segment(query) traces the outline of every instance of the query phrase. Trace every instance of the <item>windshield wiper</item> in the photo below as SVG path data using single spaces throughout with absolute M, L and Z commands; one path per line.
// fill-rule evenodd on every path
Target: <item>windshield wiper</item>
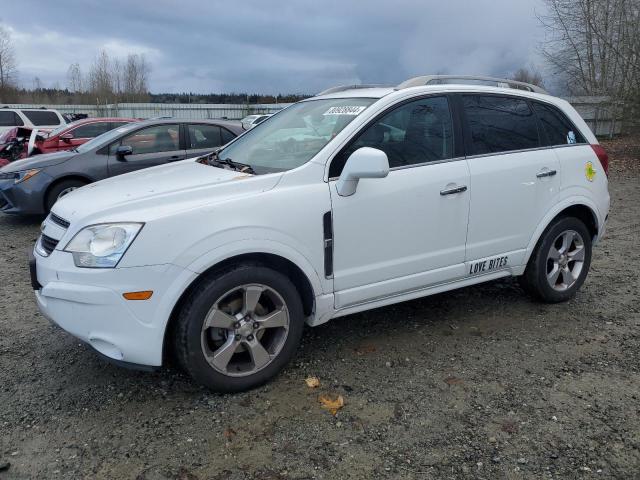
M 238 162 L 235 162 L 229 158 L 224 159 L 220 159 L 218 155 L 218 151 L 216 150 L 210 154 L 200 158 L 205 159 L 207 164 L 213 166 L 221 166 L 219 165 L 227 166 L 234 170 L 238 171 L 242 173 L 247 173 L 255 175 L 255 172 L 251 166 L 249 165 Z

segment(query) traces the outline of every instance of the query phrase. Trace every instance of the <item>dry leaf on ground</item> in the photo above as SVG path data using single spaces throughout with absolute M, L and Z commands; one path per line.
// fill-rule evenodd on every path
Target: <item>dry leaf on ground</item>
M 376 346 L 374 345 L 368 344 L 364 344 L 355 348 L 354 350 L 356 354 L 361 355 L 375 352 L 376 350 Z
M 444 379 L 444 381 L 449 385 L 458 385 L 463 383 L 463 380 L 457 377 L 453 376 L 450 376 Z
M 322 404 L 322 408 L 328 410 L 331 414 L 335 416 L 339 410 L 343 407 L 345 403 L 342 395 L 338 395 L 337 398 L 332 398 L 327 395 L 321 395 L 319 398 L 320 403 Z
M 237 433 L 236 431 L 231 428 L 226 428 L 223 433 L 224 436 L 227 440 L 231 440 Z
M 320 386 L 320 382 L 318 378 L 313 376 L 305 379 L 306 385 L 310 388 L 316 388 Z

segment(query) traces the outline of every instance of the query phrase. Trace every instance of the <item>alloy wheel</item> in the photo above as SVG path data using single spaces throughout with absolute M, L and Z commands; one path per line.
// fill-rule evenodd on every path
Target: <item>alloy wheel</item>
M 270 287 L 260 284 L 249 284 L 237 287 L 227 292 L 217 299 L 208 313 L 203 323 L 201 335 L 202 352 L 210 366 L 219 372 L 229 376 L 245 376 L 253 374 L 265 368 L 275 359 L 285 343 L 288 334 L 290 321 L 288 309 L 281 295 Z
M 585 245 L 582 236 L 577 232 L 573 230 L 566 230 L 556 237 L 549 251 L 547 258 L 546 278 L 550 286 L 557 291 L 566 291 L 574 285 L 580 276 L 584 265 L 585 257 Z

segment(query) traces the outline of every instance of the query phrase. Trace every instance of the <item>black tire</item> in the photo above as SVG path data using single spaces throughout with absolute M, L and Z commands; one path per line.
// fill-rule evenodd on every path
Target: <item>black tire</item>
M 47 214 L 50 212 L 53 206 L 59 198 L 64 191 L 71 189 L 79 188 L 88 184 L 88 182 L 78 179 L 70 179 L 68 180 L 64 180 L 57 183 L 48 191 L 45 201 L 45 209 Z
M 550 224 L 540 238 L 526 268 L 524 275 L 519 278 L 520 283 L 524 290 L 538 300 L 548 303 L 557 303 L 566 301 L 574 297 L 577 291 L 585 281 L 590 266 L 592 255 L 592 236 L 588 229 L 580 219 L 573 217 L 560 217 Z M 569 287 L 563 290 L 558 290 L 551 285 L 547 278 L 548 270 L 553 270 L 553 261 L 548 259 L 551 250 L 559 236 L 564 233 L 573 231 L 579 235 L 584 249 L 584 259 L 579 273 L 574 283 Z
M 180 365 L 192 378 L 212 391 L 227 393 L 245 391 L 262 385 L 278 374 L 294 356 L 302 336 L 304 325 L 304 317 L 302 303 L 297 290 L 289 278 L 282 274 L 263 265 L 255 263 L 243 263 L 212 274 L 206 277 L 188 294 L 178 315 L 174 332 L 174 351 Z M 277 292 L 283 300 L 289 315 L 288 333 L 279 351 L 264 368 L 245 376 L 231 376 L 218 371 L 207 361 L 202 343 L 203 325 L 207 315 L 218 300 L 231 290 L 247 284 L 262 284 Z

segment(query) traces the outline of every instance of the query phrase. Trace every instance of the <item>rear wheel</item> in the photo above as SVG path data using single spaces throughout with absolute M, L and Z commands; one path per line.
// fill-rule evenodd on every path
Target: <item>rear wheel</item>
M 592 242 L 590 232 L 581 220 L 573 217 L 564 217 L 558 219 L 551 224 L 543 234 L 531 258 L 521 281 L 524 288 L 535 297 L 545 302 L 554 303 L 565 301 L 573 297 L 586 278 L 590 265 L 592 253 Z
M 48 193 L 46 199 L 45 204 L 46 212 L 47 214 L 58 200 L 72 191 L 76 189 L 86 185 L 87 182 L 77 179 L 70 179 L 68 180 L 64 180 L 54 185 Z
M 285 366 L 295 353 L 303 330 L 304 320 L 302 304 L 296 288 L 287 277 L 276 271 L 258 264 L 242 264 L 208 277 L 191 292 L 178 316 L 175 334 L 175 351 L 181 365 L 195 380 L 214 391 L 225 392 L 243 391 L 260 385 L 271 379 Z

